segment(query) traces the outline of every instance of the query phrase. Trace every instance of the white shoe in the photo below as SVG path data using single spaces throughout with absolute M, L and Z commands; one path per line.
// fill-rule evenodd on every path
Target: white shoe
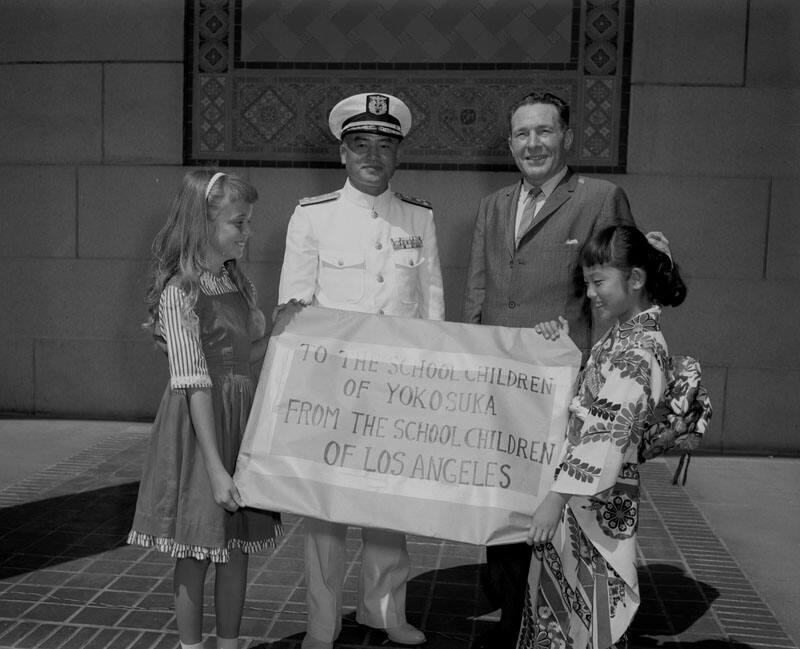
M 307 632 L 303 640 L 301 645 L 301 649 L 333 649 L 333 642 L 329 642 L 321 640 L 315 638 Z
M 427 639 L 424 633 L 407 622 L 399 626 L 387 628 L 385 630 L 390 640 L 395 643 L 405 645 L 420 645 L 425 643 Z

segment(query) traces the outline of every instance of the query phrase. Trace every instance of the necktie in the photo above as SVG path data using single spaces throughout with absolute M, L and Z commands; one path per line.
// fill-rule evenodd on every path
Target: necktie
M 535 214 L 534 213 L 536 200 L 543 193 L 540 187 L 533 187 L 529 192 L 525 200 L 523 211 L 520 220 L 517 239 L 517 246 L 522 237 L 527 231 L 533 223 Z

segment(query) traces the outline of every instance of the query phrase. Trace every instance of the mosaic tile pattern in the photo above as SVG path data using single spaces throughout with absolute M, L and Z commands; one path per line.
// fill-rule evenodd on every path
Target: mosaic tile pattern
M 620 172 L 625 170 L 633 0 L 405 0 L 401 2 L 298 0 L 188 0 L 186 22 L 185 165 L 214 163 L 241 166 L 338 166 L 337 143 L 326 127 L 329 109 L 344 96 L 379 88 L 408 102 L 415 122 L 404 144 L 403 167 L 430 169 L 514 169 L 507 147 L 507 110 L 512 103 L 535 88 L 555 92 L 570 102 L 575 142 L 569 163 L 583 171 Z
M 420 64 L 436 61 L 451 63 L 513 63 L 524 61 L 558 63 L 570 57 L 572 0 L 508 0 L 488 2 L 477 0 L 404 0 L 400 2 L 374 2 L 353 0 L 343 3 L 301 3 L 296 0 L 272 0 L 268 6 L 257 0 L 242 0 L 243 21 L 246 25 L 241 37 L 241 61 L 246 64 L 268 61 L 322 61 L 333 60 L 359 63 L 372 60 L 403 61 Z

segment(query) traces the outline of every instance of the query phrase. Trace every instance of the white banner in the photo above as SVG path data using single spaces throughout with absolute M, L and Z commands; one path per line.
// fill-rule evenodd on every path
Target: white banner
M 568 337 L 550 343 L 532 330 L 391 317 L 311 307 L 287 307 L 271 337 L 234 477 L 246 505 L 362 526 L 383 528 L 477 544 L 505 543 L 524 540 L 533 511 L 549 487 L 558 460 L 581 354 Z

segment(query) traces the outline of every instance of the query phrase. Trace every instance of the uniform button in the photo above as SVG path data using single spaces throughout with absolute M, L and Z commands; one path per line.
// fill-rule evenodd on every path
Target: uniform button
M 381 242 L 377 242 L 375 245 L 375 247 L 377 250 L 381 250 L 382 248 L 383 247 Z
M 383 309 L 379 309 L 377 313 L 379 314 L 377 315 L 384 315 L 384 311 Z
M 414 260 L 409 260 L 409 266 L 414 266 Z
M 344 263 L 342 259 L 339 259 L 337 263 L 338 263 L 339 266 L 343 266 L 344 264 Z
M 516 303 L 513 301 L 509 301 L 508 303 L 508 307 L 513 309 L 514 308 L 516 307 Z
M 380 274 L 378 274 L 376 278 L 377 282 L 379 283 L 383 283 L 384 279 L 384 277 Z

